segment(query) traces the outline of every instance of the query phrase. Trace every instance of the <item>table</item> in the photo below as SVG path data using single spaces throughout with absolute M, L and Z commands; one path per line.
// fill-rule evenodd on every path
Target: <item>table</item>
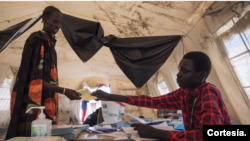
M 93 141 L 108 140 L 113 140 L 116 138 L 114 137 L 108 136 L 104 136 L 97 133 L 90 133 L 86 131 L 83 132 L 75 139 L 71 141 Z M 160 141 L 156 139 L 152 139 L 150 140 L 141 140 L 144 141 Z

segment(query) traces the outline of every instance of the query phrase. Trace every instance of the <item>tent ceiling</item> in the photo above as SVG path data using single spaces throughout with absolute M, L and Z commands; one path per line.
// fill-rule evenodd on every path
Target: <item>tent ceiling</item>
M 171 35 L 185 35 L 196 23 L 207 9 L 213 2 L 192 1 L 184 2 L 175 1 L 161 2 L 139 1 L 131 2 L 92 2 L 78 1 L 74 2 L 60 1 L 53 1 L 45 2 L 41 1 L 35 2 L 30 1 L 24 2 L 6 2 L 0 1 L 0 31 L 8 27 L 25 20 L 40 15 L 46 6 L 52 5 L 60 9 L 63 13 L 93 21 L 97 21 L 101 23 L 104 30 L 105 35 L 113 34 L 119 37 L 127 37 Z M 82 62 L 70 47 L 60 30 L 56 37 L 57 41 L 56 48 L 58 60 L 59 79 L 74 79 L 95 76 L 105 77 L 107 78 L 123 80 L 128 80 L 126 77 L 116 64 L 109 49 L 105 47 L 101 48 L 95 56 L 90 59 L 86 64 Z M 0 63 L 6 65 L 16 67 L 20 66 L 22 50 L 26 39 L 33 31 L 41 30 L 42 26 L 41 21 L 20 37 L 10 44 L 0 55 Z

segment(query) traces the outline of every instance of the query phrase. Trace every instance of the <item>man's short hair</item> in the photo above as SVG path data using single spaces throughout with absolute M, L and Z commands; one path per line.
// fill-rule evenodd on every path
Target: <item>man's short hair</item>
M 205 71 L 206 73 L 206 75 L 205 80 L 208 77 L 211 71 L 211 61 L 209 57 L 204 53 L 203 52 L 193 51 L 195 52 L 190 52 L 184 55 L 183 58 L 183 59 L 187 59 L 192 60 L 194 67 L 195 71 L 197 72 L 201 71 Z

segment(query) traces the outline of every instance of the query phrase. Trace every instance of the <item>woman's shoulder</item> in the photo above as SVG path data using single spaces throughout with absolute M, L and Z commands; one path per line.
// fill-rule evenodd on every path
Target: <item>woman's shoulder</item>
M 38 40 L 39 39 L 43 39 L 43 37 L 41 31 L 37 31 L 30 34 L 30 35 L 26 40 L 26 44 L 29 45 L 29 44 L 34 42 Z
M 37 42 L 37 41 L 42 39 L 42 35 L 41 31 L 37 31 L 30 34 L 30 35 L 26 40 L 24 47 L 26 48 L 32 44 L 36 42 Z
M 37 38 L 35 37 L 42 38 L 43 38 L 42 33 L 41 31 L 37 31 L 32 33 L 31 33 L 29 37 L 28 38 L 28 39 Z

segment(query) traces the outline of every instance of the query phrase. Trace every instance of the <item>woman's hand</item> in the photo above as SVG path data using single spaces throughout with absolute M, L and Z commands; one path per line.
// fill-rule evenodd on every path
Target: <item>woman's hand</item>
M 105 92 L 101 90 L 97 90 L 96 92 L 92 92 L 91 94 L 92 96 L 96 96 L 97 97 L 96 101 L 97 100 L 107 101 L 108 99 L 108 95 L 110 95 L 110 94 Z
M 65 89 L 65 95 L 71 100 L 79 100 L 81 99 L 80 95 L 82 95 L 74 90 L 70 89 Z

